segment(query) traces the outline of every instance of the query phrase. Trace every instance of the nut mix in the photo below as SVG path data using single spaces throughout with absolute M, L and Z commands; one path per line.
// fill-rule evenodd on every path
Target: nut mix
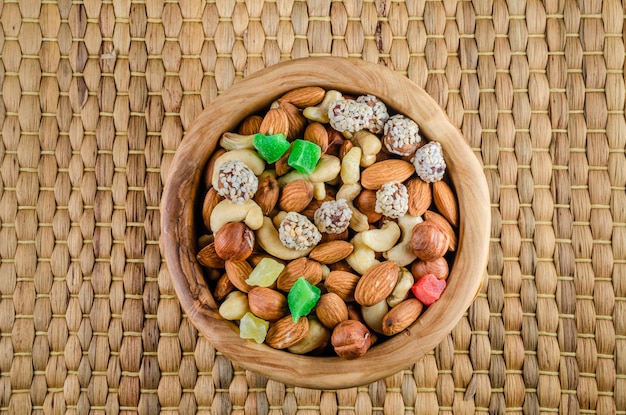
M 349 98 L 336 91 L 312 86 L 289 91 L 270 106 L 264 114 L 254 114 L 243 120 L 236 132 L 225 132 L 205 169 L 205 195 L 203 199 L 198 261 L 212 271 L 206 274 L 222 317 L 237 324 L 242 338 L 299 354 L 334 355 L 353 360 L 364 354 L 371 346 L 407 329 L 443 293 L 456 246 L 459 207 L 453 189 L 446 181 L 446 165 L 441 145 L 422 136 L 416 123 L 403 115 L 391 112 L 382 101 L 370 94 Z

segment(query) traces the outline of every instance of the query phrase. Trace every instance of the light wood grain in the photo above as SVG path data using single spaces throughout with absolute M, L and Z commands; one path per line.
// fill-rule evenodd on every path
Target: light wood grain
M 169 270 L 182 306 L 191 320 L 219 351 L 245 368 L 259 373 L 283 383 L 319 389 L 335 389 L 370 383 L 408 367 L 436 346 L 451 330 L 472 302 L 482 283 L 487 260 L 490 224 L 490 214 L 488 190 L 481 166 L 460 133 L 449 121 L 446 115 L 428 94 L 404 77 L 381 66 L 344 58 L 308 58 L 281 63 L 257 73 L 234 85 L 212 102 L 198 118 L 179 147 L 172 165 L 162 200 L 162 241 Z M 200 266 L 195 259 L 196 247 L 195 222 L 202 219 L 195 217 L 201 171 L 222 133 L 233 129 L 245 116 L 268 106 L 274 100 L 289 90 L 307 85 L 315 85 L 356 95 L 366 93 L 374 94 L 395 110 L 415 120 L 427 138 L 441 142 L 450 175 L 459 199 L 460 218 L 458 251 L 448 279 L 448 285 L 441 299 L 429 308 L 409 329 L 374 347 L 364 357 L 351 361 L 330 357 L 299 356 L 240 339 L 234 325 L 218 316 L 216 304 L 205 284 Z

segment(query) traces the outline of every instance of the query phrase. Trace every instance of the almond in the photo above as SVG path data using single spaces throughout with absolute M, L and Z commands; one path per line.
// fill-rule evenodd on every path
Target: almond
M 437 181 L 433 183 L 433 197 L 435 205 L 440 213 L 455 227 L 458 226 L 459 213 L 457 200 L 450 186 L 445 181 Z
M 215 162 L 218 158 L 226 152 L 226 150 L 222 148 L 219 148 L 212 154 L 205 167 L 203 173 L 203 181 L 207 189 L 212 186 L 213 169 L 214 171 Z
M 322 232 L 322 237 L 320 241 L 320 243 L 324 243 L 334 241 L 346 241 L 348 240 L 350 235 L 349 230 L 348 228 L 341 233 L 337 234 Z
M 197 254 L 197 258 L 200 263 L 205 266 L 211 268 L 224 268 L 224 260 L 219 257 L 215 249 L 215 243 L 213 242 L 206 246 Z
M 276 321 L 288 314 L 289 308 L 288 310 L 287 298 L 281 293 L 270 288 L 262 287 L 253 287 L 248 293 L 248 301 L 250 310 L 255 316 L 268 321 Z
M 320 263 L 303 257 L 292 261 L 287 264 L 277 279 L 277 288 L 284 292 L 288 292 L 295 283 L 299 277 L 304 277 L 311 285 L 316 285 L 320 283 L 323 277 L 323 270 Z
M 277 349 L 283 349 L 292 346 L 305 337 L 308 331 L 308 319 L 304 316 L 299 318 L 297 322 L 294 322 L 291 315 L 289 315 L 282 318 L 275 323 L 271 325 L 265 339 L 266 344 Z
M 348 319 L 348 309 L 346 304 L 336 293 L 328 292 L 321 296 L 316 306 L 315 311 L 320 322 L 327 328 L 332 329 L 341 322 Z
M 321 147 L 322 153 L 325 153 L 328 148 L 329 144 L 329 140 L 328 133 L 325 128 L 321 123 L 317 122 L 313 122 L 307 126 L 304 132 L 304 139 L 308 141 L 312 142 Z
M 457 236 L 452 227 L 450 223 L 441 215 L 435 212 L 429 210 L 424 213 L 424 219 L 427 221 L 431 221 L 436 223 L 444 230 L 448 237 L 449 244 L 448 251 L 455 251 L 457 247 Z
M 285 111 L 279 108 L 271 108 L 266 114 L 260 126 L 260 133 L 267 135 L 269 135 L 281 133 L 287 136 L 289 131 L 289 119 Z
M 212 186 L 207 192 L 205 196 L 202 208 L 202 215 L 203 221 L 207 229 L 210 229 L 210 217 L 212 212 L 215 207 L 220 201 L 224 199 L 223 197 L 219 195 L 215 189 Z
M 226 273 L 231 282 L 236 288 L 247 294 L 252 287 L 244 281 L 249 278 L 252 268 L 247 261 L 226 261 L 225 266 Z
M 217 281 L 213 294 L 214 298 L 219 301 L 223 299 L 231 292 L 235 290 L 235 286 L 231 282 L 226 273 L 224 273 Z
M 278 100 L 288 102 L 299 108 L 304 108 L 314 106 L 318 104 L 323 100 L 326 93 L 324 89 L 320 87 L 311 86 L 309 87 L 302 87 L 288 92 Z
M 251 115 L 243 120 L 238 130 L 238 133 L 244 135 L 250 135 L 259 133 L 261 124 L 264 117 L 257 115 Z
M 347 302 L 354 301 L 354 295 L 355 289 L 359 281 L 360 277 L 350 272 L 338 270 L 336 271 L 331 271 L 326 278 L 324 284 L 328 292 L 332 292 L 338 295 L 343 301 Z
M 320 244 L 314 248 L 309 255 L 310 258 L 324 264 L 330 264 L 335 263 L 345 258 L 353 252 L 354 246 L 349 242 L 340 240 L 336 240 Z
M 285 101 L 279 101 L 279 108 L 284 111 L 287 116 L 288 122 L 288 134 L 285 135 L 290 141 L 302 136 L 307 126 L 307 120 L 298 109 L 297 107 L 290 103 Z
M 415 216 L 422 216 L 432 203 L 432 191 L 429 183 L 425 182 L 418 177 L 408 180 L 405 184 L 408 194 L 408 210 L 410 215 Z
M 343 160 L 344 156 L 354 147 L 354 144 L 349 140 L 344 140 L 339 148 L 339 150 L 338 157 Z
M 357 197 L 354 201 L 355 207 L 361 212 L 367 216 L 369 223 L 374 223 L 381 219 L 382 214 L 375 211 L 376 199 L 376 192 L 372 190 L 363 190 Z
M 277 181 L 273 175 L 267 175 L 259 180 L 258 187 L 254 200 L 261 209 L 264 216 L 269 216 L 269 215 L 277 204 L 280 194 L 280 190 Z
M 409 162 L 397 159 L 390 159 L 378 162 L 377 162 L 363 170 L 361 174 L 361 184 L 366 189 L 377 190 L 384 184 L 388 182 L 395 181 L 403 182 L 411 176 L 415 171 L 414 166 Z
M 359 280 L 355 290 L 354 297 L 356 302 L 364 306 L 371 306 L 381 301 L 391 294 L 398 280 L 399 272 L 398 266 L 392 261 L 384 261 L 368 270 Z
M 286 153 L 278 160 L 275 163 L 275 169 L 277 176 L 281 176 L 287 173 L 292 170 L 292 167 L 288 164 L 288 160 L 291 150 L 292 149 L 288 149 Z
M 382 321 L 382 330 L 385 335 L 390 336 L 399 333 L 407 328 L 418 318 L 422 311 L 423 305 L 420 301 L 415 298 L 410 298 L 403 301 L 387 312 Z
M 299 212 L 305 209 L 309 204 L 313 198 L 313 187 L 310 182 L 300 179 L 289 182 L 283 188 L 279 200 L 278 205 L 281 210 L 288 212 Z

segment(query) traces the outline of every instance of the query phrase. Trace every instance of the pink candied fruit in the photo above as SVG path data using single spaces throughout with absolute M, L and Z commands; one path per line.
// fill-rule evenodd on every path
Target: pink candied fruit
M 427 274 L 417 280 L 411 289 L 416 298 L 426 306 L 429 306 L 438 300 L 446 287 L 446 280 L 440 280 L 433 274 Z

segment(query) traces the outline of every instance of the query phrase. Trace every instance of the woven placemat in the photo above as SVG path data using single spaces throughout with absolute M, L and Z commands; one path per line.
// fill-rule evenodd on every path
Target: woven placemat
M 514 412 L 626 414 L 626 161 L 624 4 L 617 0 L 509 1 L 500 0 L 392 1 L 247 1 L 93 0 L 0 0 L 0 413 L 157 413 L 360 414 Z M 293 57 L 345 55 L 389 66 L 424 88 L 449 112 L 452 122 L 462 130 L 482 164 L 490 187 L 493 219 L 487 285 L 453 331 L 436 350 L 411 367 L 382 381 L 350 389 L 325 391 L 289 387 L 245 371 L 215 351 L 182 314 L 159 249 L 159 202 L 170 162 L 190 123 L 213 98 L 243 77 L 262 68 Z

